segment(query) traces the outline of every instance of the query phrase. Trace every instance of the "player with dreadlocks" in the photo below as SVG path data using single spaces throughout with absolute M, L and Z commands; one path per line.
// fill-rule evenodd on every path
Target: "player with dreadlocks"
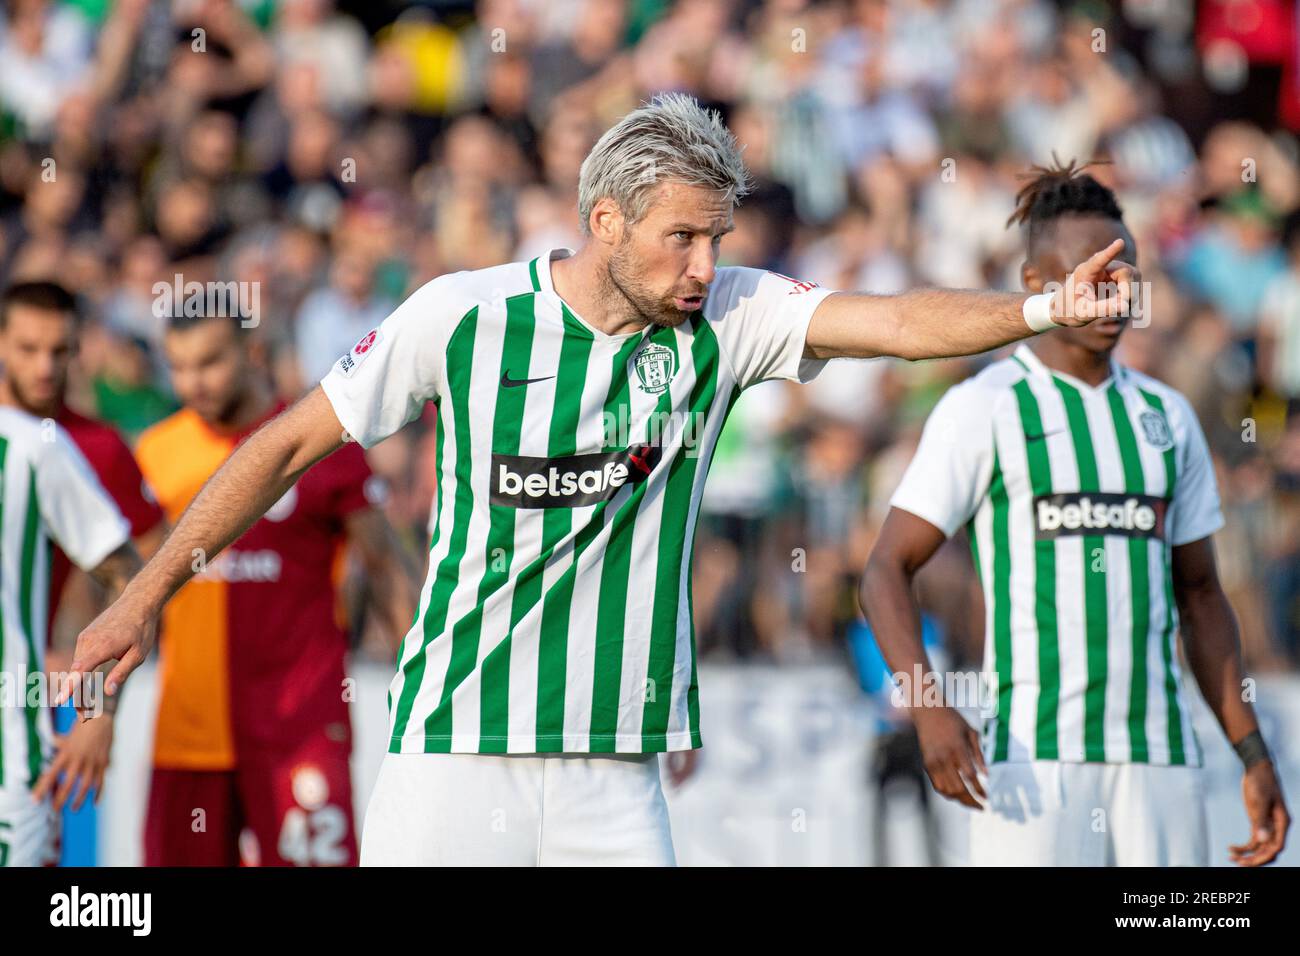
M 902 687 L 917 727 L 928 775 L 938 792 L 978 811 L 971 819 L 971 861 L 983 865 L 1205 865 L 1208 854 L 1198 743 L 1181 683 L 1176 637 L 1181 632 L 1186 660 L 1206 700 L 1244 764 L 1243 795 L 1252 834 L 1230 854 L 1239 865 L 1268 864 L 1282 849 L 1290 821 L 1275 771 L 1244 688 L 1236 619 L 1218 581 L 1211 535 L 1223 525 L 1211 457 L 1196 417 L 1183 396 L 1165 384 L 1116 363 L 1112 354 L 1128 323 L 1127 317 L 1050 331 L 947 392 L 928 419 L 916 454 L 899 486 L 862 580 L 860 598 L 883 653 L 895 675 L 930 675 L 911 579 L 948 537 L 965 528 L 984 594 L 986 638 L 979 699 L 983 728 L 977 735 L 948 700 L 934 707 L 919 687 Z M 1024 288 L 1035 293 L 1066 280 L 1070 262 L 1119 238 L 1136 266 L 1136 247 L 1112 192 L 1073 163 L 1034 168 L 1010 220 L 1025 232 Z

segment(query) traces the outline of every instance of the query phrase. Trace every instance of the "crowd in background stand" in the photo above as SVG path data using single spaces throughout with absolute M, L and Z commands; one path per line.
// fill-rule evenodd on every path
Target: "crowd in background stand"
M 1300 90 L 1295 0 L 1221 0 L 1062 4 L 1039 0 L 500 0 L 409 4 L 315 0 L 7 0 L 0 18 L 0 281 L 56 277 L 80 295 L 85 321 L 72 403 L 134 435 L 175 408 L 161 355 L 156 282 L 256 282 L 247 324 L 279 393 L 294 399 L 413 288 L 442 273 L 497 264 L 580 243 L 576 213 L 579 164 L 603 129 L 657 90 L 686 90 L 722 112 L 741 142 L 759 188 L 737 210 L 721 263 L 769 268 L 832 287 L 892 294 L 918 284 L 1019 289 L 1022 237 L 1006 226 L 1020 174 L 1052 157 L 1107 160 L 1089 171 L 1116 190 L 1153 292 L 1149 326 L 1125 334 L 1121 359 L 1182 389 L 1198 411 L 1214 452 L 1227 520 L 1217 550 L 1251 670 L 1295 668 L 1300 658 Z M 694 587 L 698 639 L 706 656 L 797 658 L 840 649 L 856 615 L 855 581 L 926 414 L 941 392 L 989 359 L 834 363 L 809 387 L 768 382 L 743 394 L 715 453 L 698 540 Z M 427 535 L 436 409 L 369 453 L 373 468 L 391 482 L 390 518 L 416 540 Z M 982 626 L 966 544 L 956 540 L 921 575 L 925 601 L 957 662 L 978 660 Z

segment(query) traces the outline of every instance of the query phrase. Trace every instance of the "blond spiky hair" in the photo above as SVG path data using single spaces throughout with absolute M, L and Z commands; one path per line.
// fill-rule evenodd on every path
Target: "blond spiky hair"
M 717 111 L 705 109 L 696 99 L 684 93 L 667 93 L 655 97 L 620 120 L 600 138 L 582 164 L 579 183 L 579 210 L 583 234 L 590 234 L 590 216 L 595 203 L 604 197 L 615 201 L 630 224 L 644 217 L 653 187 L 662 182 L 676 182 L 725 191 L 736 202 L 753 188 L 734 135 L 727 129 Z

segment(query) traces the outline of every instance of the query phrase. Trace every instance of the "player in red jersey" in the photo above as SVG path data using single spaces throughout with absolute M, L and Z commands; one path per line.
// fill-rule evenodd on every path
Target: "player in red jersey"
M 0 404 L 16 407 L 42 419 L 52 419 L 68 432 L 128 522 L 138 551 L 147 559 L 161 539 L 162 511 L 146 494 L 142 476 L 128 445 L 111 426 L 75 412 L 65 403 L 70 365 L 76 352 L 78 316 L 74 296 L 56 282 L 26 281 L 13 284 L 4 293 L 0 306 Z M 38 797 L 53 789 L 54 807 L 59 810 L 68 797 L 75 795 L 74 807 L 80 807 L 91 787 L 98 791 L 108 764 L 113 732 L 112 710 L 107 719 L 81 723 L 57 742 L 57 752 L 36 787 Z M 54 546 L 50 574 L 49 633 L 54 644 L 54 618 L 73 566 L 62 550 Z M 98 612 L 97 601 L 87 593 L 74 611 L 75 622 L 63 631 L 72 637 Z M 46 659 L 49 670 L 62 670 L 70 660 L 69 647 L 52 647 Z M 79 580 L 89 589 L 89 576 L 82 575 Z
M 200 573 L 174 596 L 164 610 L 161 630 L 160 697 L 145 845 L 147 865 L 355 865 L 357 857 L 349 763 L 351 741 L 345 681 L 346 638 L 336 619 L 335 571 L 344 542 L 355 544 L 394 646 L 413 618 L 417 601 L 415 575 L 385 518 L 376 507 L 376 485 L 359 446 L 354 445 L 301 476 L 274 507 L 219 556 L 195 555 Z M 141 436 L 138 452 L 142 469 L 170 521 L 175 522 L 205 482 L 242 439 L 281 410 L 264 373 L 259 343 L 236 318 L 175 318 L 164 342 L 174 388 L 185 407 Z M 239 837 L 247 829 L 255 839 L 255 851 L 240 854 Z

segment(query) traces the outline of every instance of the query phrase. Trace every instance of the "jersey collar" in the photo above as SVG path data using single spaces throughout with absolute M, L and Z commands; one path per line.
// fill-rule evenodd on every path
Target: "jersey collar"
M 1064 372 L 1048 368 L 1027 344 L 1021 342 L 1012 355 L 1033 375 L 1049 381 L 1055 376 L 1061 378 L 1078 389 L 1088 392 L 1101 392 L 1113 384 L 1120 388 L 1126 383 L 1128 376 L 1127 370 L 1111 356 L 1110 363 L 1110 376 L 1095 387 Z
M 551 262 L 557 259 L 567 258 L 575 254 L 574 250 L 567 247 L 558 247 L 549 250 L 541 255 L 536 262 L 536 270 L 535 281 L 538 291 L 559 298 L 554 288 L 550 267 Z
M 577 324 L 577 328 L 592 336 L 598 342 L 620 344 L 635 336 L 647 334 L 645 329 L 636 330 L 618 335 L 610 335 L 596 328 L 574 310 L 558 294 L 554 288 L 550 265 L 555 260 L 569 257 L 575 254 L 573 249 L 566 247 L 558 247 L 545 252 L 535 260 L 535 268 L 530 276 L 530 280 L 537 292 L 549 298 L 561 312 L 566 324 L 570 319 Z

